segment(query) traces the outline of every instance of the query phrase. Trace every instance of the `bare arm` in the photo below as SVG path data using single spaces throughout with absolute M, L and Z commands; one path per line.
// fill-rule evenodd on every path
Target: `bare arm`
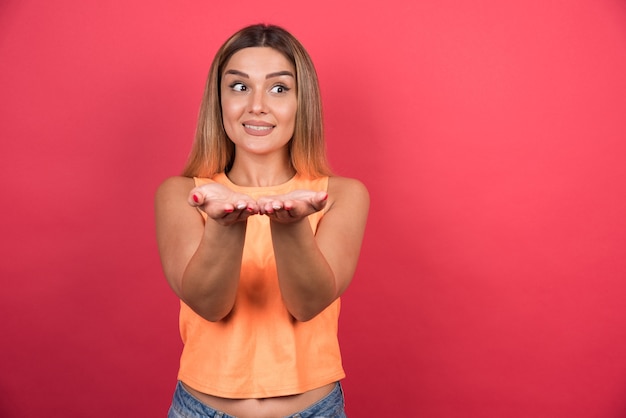
M 369 196 L 365 187 L 359 181 L 343 178 L 331 177 L 329 181 L 328 202 L 324 193 L 313 193 L 302 196 L 285 196 L 260 201 L 261 212 L 270 216 L 272 236 L 281 292 L 287 308 L 297 320 L 304 321 L 312 319 L 343 293 L 350 283 L 357 265 L 369 207 Z M 309 214 L 321 209 L 328 204 L 327 212 L 320 223 L 316 234 L 314 234 L 306 217 Z
M 169 284 L 177 295 L 198 314 L 210 321 L 217 321 L 224 318 L 232 309 L 238 285 L 246 226 L 246 219 L 251 214 L 256 213 L 256 203 L 244 195 L 239 195 L 231 192 L 223 186 L 215 184 L 195 188 L 192 179 L 177 176 L 164 182 L 157 191 L 155 204 L 157 240 L 164 272 Z M 208 218 L 205 223 L 196 206 L 208 214 Z

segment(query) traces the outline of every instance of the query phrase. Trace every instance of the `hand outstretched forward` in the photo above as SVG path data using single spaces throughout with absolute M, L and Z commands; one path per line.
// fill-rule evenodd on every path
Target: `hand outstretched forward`
M 208 217 L 213 219 L 220 224 L 227 226 L 237 222 L 245 221 L 250 216 L 259 213 L 259 208 L 257 202 L 249 196 L 244 194 L 234 192 L 229 188 L 218 183 L 210 183 L 195 188 L 189 193 L 188 202 L 191 206 L 197 207 L 208 215 Z
M 290 223 L 298 221 L 310 215 L 323 209 L 327 203 L 328 194 L 322 191 L 318 192 L 310 190 L 296 190 L 287 194 L 261 197 L 257 200 L 258 210 L 260 214 L 267 215 L 273 220 L 282 223 Z
M 247 195 L 235 192 L 227 187 L 217 183 L 211 183 L 191 189 L 187 202 L 192 206 L 197 207 L 217 222 L 226 226 L 237 222 L 244 221 L 250 216 L 256 214 L 266 215 L 279 223 L 290 223 L 295 222 L 323 209 L 326 205 L 328 196 L 326 192 L 318 192 L 310 190 L 296 190 L 287 194 L 261 197 L 256 201 Z

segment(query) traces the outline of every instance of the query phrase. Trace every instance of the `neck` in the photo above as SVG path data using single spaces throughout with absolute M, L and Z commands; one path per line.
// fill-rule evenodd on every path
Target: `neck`
M 282 184 L 291 179 L 296 173 L 289 160 L 288 156 L 277 158 L 247 158 L 243 156 L 236 155 L 232 168 L 227 174 L 229 179 L 236 185 L 248 187 L 267 187 Z

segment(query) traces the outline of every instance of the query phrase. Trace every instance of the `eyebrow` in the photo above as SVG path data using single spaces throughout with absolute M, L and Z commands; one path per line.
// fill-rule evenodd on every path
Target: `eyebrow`
M 265 78 L 268 79 L 276 77 L 285 76 L 289 76 L 295 78 L 294 74 L 290 71 L 286 70 L 282 71 L 279 71 L 267 74 Z M 230 74 L 240 76 L 246 78 L 250 78 L 248 74 L 234 69 L 230 69 L 225 72 L 225 75 Z

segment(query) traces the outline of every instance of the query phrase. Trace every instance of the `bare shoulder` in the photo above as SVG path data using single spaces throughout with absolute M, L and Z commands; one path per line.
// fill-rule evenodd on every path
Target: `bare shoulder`
M 167 178 L 157 189 L 154 202 L 157 230 L 157 239 L 161 245 L 167 245 L 168 242 L 178 242 L 176 236 L 183 235 L 190 235 L 190 230 L 195 230 L 203 225 L 201 214 L 196 208 L 189 204 L 190 191 L 195 187 L 193 178 L 181 177 Z
M 369 205 L 369 193 L 365 185 L 360 181 L 356 179 L 336 176 L 329 177 L 328 190 L 329 197 L 336 203 L 347 201 L 351 202 L 352 204 Z
M 167 201 L 173 198 L 178 199 L 182 196 L 186 198 L 189 193 L 195 186 L 193 178 L 179 176 L 175 176 L 167 179 L 161 183 L 156 192 L 156 203 Z

